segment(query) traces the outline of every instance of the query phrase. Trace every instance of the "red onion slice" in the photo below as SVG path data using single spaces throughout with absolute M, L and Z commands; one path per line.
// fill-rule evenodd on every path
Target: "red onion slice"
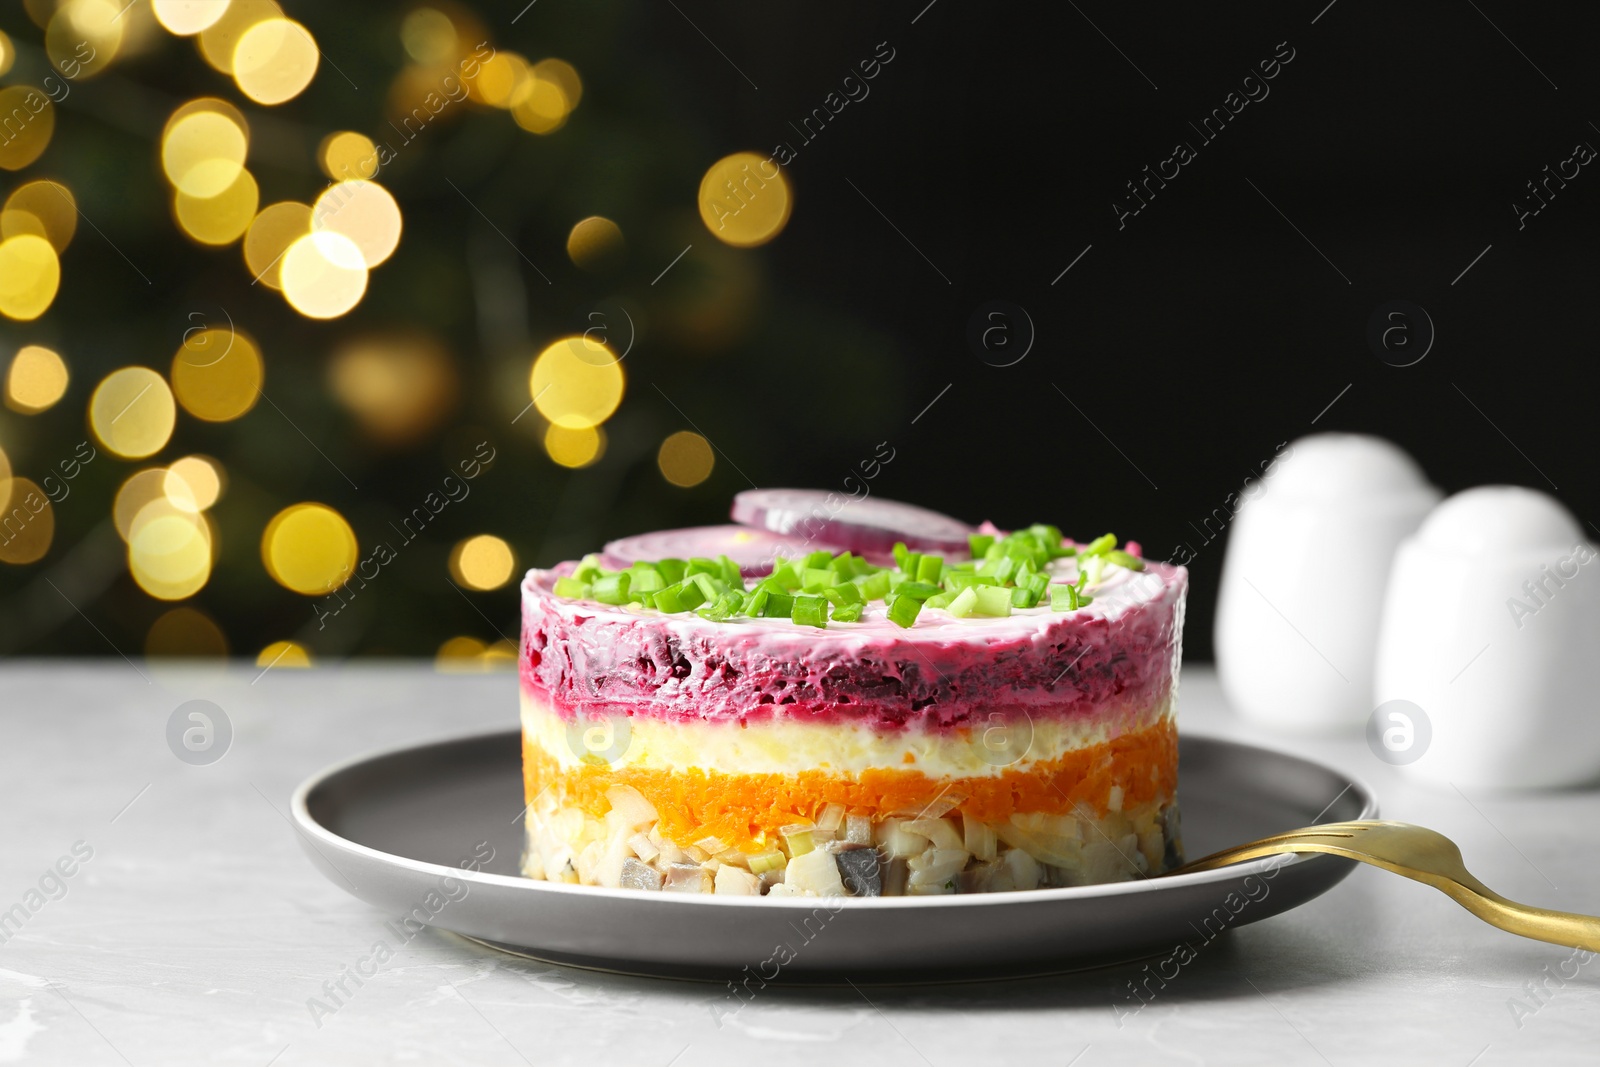
M 868 557 L 887 557 L 896 541 L 902 541 L 913 551 L 965 555 L 969 548 L 968 537 L 976 529 L 949 516 L 917 506 L 873 497 L 852 499 L 845 494 L 795 489 L 759 489 L 737 493 L 731 511 L 732 519 L 744 525 L 763 529 L 807 543 L 810 549 L 837 546 Z
M 658 531 L 628 537 L 607 543 L 601 555 L 602 566 L 622 570 L 636 562 L 649 562 L 664 558 L 688 559 L 692 557 L 716 558 L 724 554 L 735 562 L 746 576 L 763 575 L 771 571 L 773 556 L 780 554 L 790 557 L 823 547 L 836 553 L 842 547 L 827 543 L 806 544 L 801 538 L 783 536 L 766 530 L 736 525 L 721 525 Z

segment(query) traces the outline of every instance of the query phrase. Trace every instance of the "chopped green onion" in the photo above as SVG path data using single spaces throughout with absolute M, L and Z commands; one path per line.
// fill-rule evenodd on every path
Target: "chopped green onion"
M 1099 556 L 1115 548 L 1117 542 L 1114 534 L 1107 533 L 1079 549 L 1079 555 Z
M 920 582 L 938 583 L 943 569 L 943 557 L 934 555 L 924 555 L 919 560 L 915 578 Z
M 900 568 L 908 580 L 916 580 L 918 575 L 920 564 L 922 558 L 921 554 L 912 552 L 907 554 L 904 564 Z
M 830 617 L 835 621 L 844 622 L 854 622 L 859 621 L 865 607 L 864 602 L 857 602 L 834 606 Z
M 969 536 L 970 555 L 975 559 L 982 557 L 994 542 L 995 538 L 988 534 L 975 534 Z
M 1142 571 L 1145 566 L 1144 560 L 1121 550 L 1112 550 L 1105 554 L 1106 560 L 1133 571 Z
M 816 593 L 837 583 L 836 573 L 830 569 L 810 567 L 809 566 L 803 570 L 801 588 L 808 593 Z
M 895 587 L 896 598 L 911 597 L 921 602 L 941 592 L 940 588 L 932 583 L 917 581 L 904 581 Z
M 879 570 L 862 579 L 859 584 L 862 595 L 865 600 L 873 600 L 884 599 L 890 591 L 891 585 L 891 575 L 887 570 Z
M 903 571 L 906 570 L 906 562 L 910 555 L 908 548 L 904 542 L 896 542 L 892 549 L 892 554 L 897 567 Z
M 788 618 L 792 617 L 793 606 L 796 598 L 792 594 L 774 592 L 770 596 L 762 611 L 762 617 L 771 617 Z
M 1052 586 L 1050 592 L 1050 606 L 1053 611 L 1062 611 L 1073 610 L 1076 606 L 1076 590 L 1070 585 L 1058 584 Z
M 682 580 L 686 572 L 686 564 L 684 560 L 669 557 L 655 561 L 655 567 L 660 573 L 664 582 L 669 585 L 674 584 Z
M 775 568 L 766 580 L 776 583 L 785 591 L 797 588 L 802 584 L 796 570 L 792 564 L 786 562 Z
M 710 572 L 701 571 L 692 573 L 689 580 L 701 590 L 706 600 L 711 600 L 726 591 L 726 585 L 718 578 L 713 576 Z
M 601 603 L 612 605 L 621 605 L 627 603 L 629 597 L 630 575 L 626 572 L 598 577 L 593 584 L 593 598 Z
M 732 587 L 743 588 L 743 580 L 739 565 L 725 555 L 720 555 L 718 561 L 721 571 L 721 577 Z
M 959 618 L 969 617 L 975 609 L 977 601 L 977 593 L 975 587 L 970 586 L 961 590 L 950 603 L 946 609 L 953 616 Z
M 578 599 L 589 599 L 591 592 L 591 584 L 573 577 L 561 577 L 556 580 L 553 589 L 555 595 L 565 598 Z
M 781 850 L 772 850 L 755 854 L 748 856 L 748 862 L 751 873 L 759 875 L 771 871 L 782 869 L 787 864 L 787 858 Z
M 997 586 L 971 587 L 976 595 L 975 613 L 990 616 L 1009 616 L 1011 607 L 1011 590 Z
M 825 550 L 820 550 L 810 553 L 803 562 L 804 568 L 828 568 L 833 560 L 833 554 Z
M 755 590 L 747 594 L 742 609 L 742 614 L 753 618 L 762 616 L 766 605 L 773 591 L 764 586 L 758 586 Z
M 1018 608 L 1031 608 L 1037 606 L 1040 597 L 1028 587 L 1022 585 L 1011 589 L 1011 606 Z
M 695 557 L 688 560 L 685 577 L 692 577 L 702 573 L 720 577 L 722 573 L 720 565 L 717 561 L 701 557 Z
M 666 583 L 658 569 L 647 564 L 635 564 L 629 572 L 631 579 L 630 590 L 636 594 L 653 592 L 665 587 Z
M 938 594 L 927 599 L 924 603 L 926 607 L 944 609 L 952 602 L 957 594 L 949 591 Z
M 854 603 L 861 603 L 864 599 L 858 586 L 847 582 L 823 590 L 822 594 L 828 601 L 836 606 L 841 606 Z
M 794 598 L 791 613 L 791 620 L 797 624 L 814 626 L 821 628 L 826 626 L 828 602 L 820 596 L 798 596 Z
M 742 598 L 738 593 L 728 592 L 719 595 L 714 602 L 700 610 L 699 614 L 703 617 L 713 621 L 723 621 L 737 613 L 742 605 Z
M 692 610 L 704 602 L 708 597 L 698 583 L 692 580 L 684 580 L 654 593 L 656 609 L 665 613 L 673 614 Z
M 592 554 L 584 557 L 571 576 L 581 582 L 591 582 L 602 574 L 603 570 L 599 564 L 599 557 Z
M 969 587 L 983 585 L 995 585 L 999 583 L 990 575 L 962 572 L 956 572 L 946 576 L 945 587 L 949 590 L 959 592 Z
M 921 610 L 923 605 L 921 600 L 905 595 L 897 595 L 889 604 L 887 614 L 890 620 L 903 628 L 908 628 L 912 626 Z

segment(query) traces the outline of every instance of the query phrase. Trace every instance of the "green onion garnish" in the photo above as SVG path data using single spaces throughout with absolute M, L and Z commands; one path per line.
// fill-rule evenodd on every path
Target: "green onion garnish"
M 802 573 L 801 589 L 808 593 L 816 593 L 835 584 L 838 579 L 836 574 L 832 569 L 808 567 Z
M 975 559 L 982 558 L 995 539 L 992 535 L 984 534 L 969 535 L 970 555 Z
M 906 595 L 897 595 L 889 604 L 887 614 L 890 620 L 903 628 L 908 628 L 913 625 L 922 608 L 922 601 Z
M 820 596 L 802 596 L 794 597 L 791 612 L 791 620 L 797 624 L 806 625 L 822 628 L 826 627 L 828 602 Z
M 589 599 L 592 585 L 575 577 L 559 577 L 554 584 L 553 591 L 558 596 L 574 599 Z
M 975 588 L 970 586 L 961 590 L 950 603 L 946 609 L 953 617 L 964 618 L 972 614 L 975 609 L 977 601 L 977 594 Z
M 940 592 L 940 588 L 932 583 L 917 581 L 903 581 L 894 590 L 896 597 L 909 597 L 920 601 L 924 601 Z
M 906 570 L 906 563 L 910 554 L 908 549 L 904 542 L 896 542 L 893 546 L 892 553 L 896 566 L 903 571 Z
M 1105 554 L 1106 560 L 1133 571 L 1142 571 L 1145 566 L 1145 561 L 1122 550 L 1112 550 Z
M 885 570 L 880 570 L 865 577 L 858 583 L 863 599 L 868 600 L 884 599 L 890 591 L 891 585 L 890 573 Z
M 834 606 L 830 617 L 835 621 L 842 622 L 854 622 L 859 621 L 865 606 L 863 602 L 857 602 Z
M 680 559 L 668 557 L 655 561 L 655 567 L 660 573 L 664 582 L 670 585 L 682 580 L 686 572 L 686 562 Z
M 602 603 L 612 605 L 621 605 L 627 603 L 629 598 L 630 575 L 626 572 L 602 576 L 594 580 L 592 598 Z
M 975 613 L 990 616 L 1008 616 L 1011 612 L 1011 590 L 998 586 L 971 587 L 976 596 Z
M 916 577 L 919 581 L 937 584 L 940 580 L 943 568 L 943 558 L 935 555 L 925 555 L 919 559 Z
M 752 618 L 761 617 L 772 593 L 770 589 L 759 585 L 755 590 L 746 595 L 741 613 Z
M 847 582 L 824 590 L 822 594 L 828 601 L 836 606 L 841 606 L 854 603 L 862 603 L 864 599 L 858 586 Z
M 765 605 L 762 613 L 763 617 L 773 617 L 788 618 L 792 617 L 793 606 L 796 598 L 792 595 L 787 593 L 772 593 Z

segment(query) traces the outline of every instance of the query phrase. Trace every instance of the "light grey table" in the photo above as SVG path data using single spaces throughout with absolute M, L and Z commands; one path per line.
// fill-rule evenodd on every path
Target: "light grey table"
M 265 673 L 244 666 L 210 672 L 114 661 L 11 663 L 0 669 L 0 1061 L 74 1065 L 523 1064 L 937 1064 L 1285 1063 L 1418 1064 L 1593 1063 L 1600 1054 L 1600 962 L 1484 927 L 1434 890 L 1363 866 L 1326 896 L 1290 914 L 1231 932 L 1208 946 L 1140 1011 L 1128 992 L 1138 964 L 1055 979 L 916 989 L 771 989 L 730 1017 L 724 987 L 610 976 L 513 959 L 432 929 L 418 936 L 327 1017 L 315 1019 L 307 1003 L 367 952 L 391 919 L 321 877 L 304 857 L 285 813 L 293 786 L 326 764 L 369 749 L 515 725 L 515 675 L 451 675 L 408 664 Z M 1310 742 L 1264 738 L 1229 714 L 1208 668 L 1186 668 L 1181 701 L 1182 729 L 1268 743 L 1325 760 L 1372 782 L 1388 815 L 1429 825 L 1456 839 L 1476 874 L 1515 900 L 1600 913 L 1600 794 L 1468 795 L 1413 786 L 1371 755 L 1361 739 Z M 181 763 L 165 740 L 168 716 L 188 699 L 209 699 L 225 710 L 235 733 L 226 757 L 206 767 Z

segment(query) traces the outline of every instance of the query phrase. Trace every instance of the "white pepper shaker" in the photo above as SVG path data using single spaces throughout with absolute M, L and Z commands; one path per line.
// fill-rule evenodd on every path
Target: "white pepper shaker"
M 1485 788 L 1535 788 L 1574 785 L 1600 778 L 1600 578 L 1595 550 L 1570 512 L 1547 494 L 1523 487 L 1482 486 L 1454 495 L 1438 507 L 1397 553 L 1381 625 L 1374 695 L 1379 706 L 1395 701 L 1410 701 L 1409 718 L 1423 715 L 1426 746 L 1402 765 L 1407 773 L 1436 783 Z
M 1252 494 L 1248 487 L 1229 534 L 1216 619 L 1215 648 L 1221 684 L 1230 703 L 1244 718 L 1291 733 L 1358 730 L 1370 715 L 1377 628 L 1394 550 L 1441 498 L 1414 460 L 1395 444 L 1373 436 L 1329 433 L 1303 437 L 1284 450 Z

